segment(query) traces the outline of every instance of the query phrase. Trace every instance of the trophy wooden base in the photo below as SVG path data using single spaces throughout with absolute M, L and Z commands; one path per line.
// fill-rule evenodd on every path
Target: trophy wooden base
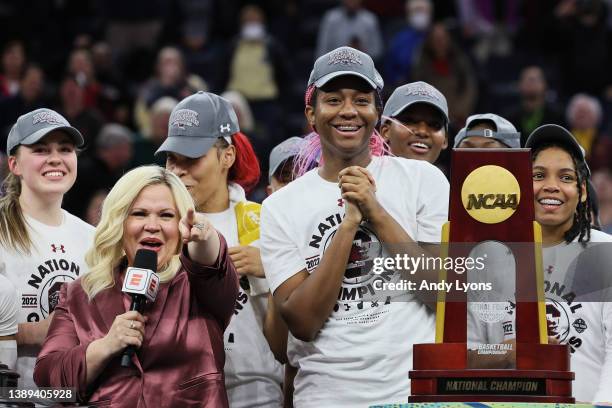
M 567 345 L 525 344 L 517 343 L 517 369 L 466 369 L 467 355 L 467 345 L 463 343 L 414 344 L 414 369 L 409 374 L 411 381 L 411 395 L 408 402 L 459 402 L 476 401 L 499 402 L 523 402 L 574 403 L 571 384 L 575 374 L 569 370 L 569 351 Z

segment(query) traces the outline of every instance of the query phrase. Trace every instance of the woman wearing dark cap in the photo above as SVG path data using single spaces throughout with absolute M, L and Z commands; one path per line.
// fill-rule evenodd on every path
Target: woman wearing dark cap
M 590 200 L 587 184 L 590 171 L 585 159 L 584 150 L 569 131 L 559 125 L 547 124 L 536 128 L 527 139 L 525 147 L 531 148 L 535 217 L 542 229 L 544 288 L 546 299 L 546 313 L 549 341 L 568 345 L 571 352 L 571 369 L 576 373 L 571 392 L 578 402 L 612 402 L 612 324 L 612 304 L 607 290 L 610 286 L 609 272 L 612 265 L 610 255 L 612 236 L 592 228 Z M 488 325 L 485 343 L 514 343 L 516 335 L 513 315 L 503 324 Z
M 546 287 L 558 287 L 568 280 L 570 261 L 578 258 L 584 250 L 593 255 L 598 250 L 608 251 L 612 237 L 592 228 L 591 207 L 587 185 L 590 170 L 586 162 L 584 150 L 569 131 L 558 125 L 543 125 L 535 130 L 528 138 L 525 147 L 532 148 L 534 194 L 535 200 L 535 217 L 542 227 L 543 244 L 545 248 L 543 252 Z M 546 292 L 547 300 L 547 318 L 549 309 L 556 315 L 554 308 L 563 316 L 569 316 L 568 321 L 561 319 L 558 325 L 549 324 L 549 336 L 562 343 L 571 345 L 572 369 L 577 375 L 572 388 L 577 401 L 591 401 L 595 402 L 612 401 L 612 325 L 612 302 L 580 301 L 580 295 L 575 302 L 568 301 L 570 293 L 558 293 L 551 290 Z M 596 282 L 602 277 L 596 270 L 579 261 L 576 266 L 574 281 L 587 279 Z M 606 264 L 606 275 L 612 265 Z M 597 246 L 589 243 L 602 243 Z
M 412 360 L 412 343 L 432 341 L 434 332 L 433 313 L 409 292 L 399 291 L 392 296 L 384 296 L 374 288 L 379 277 L 372 272 L 373 259 L 384 255 L 380 243 L 439 243 L 441 227 L 447 218 L 448 184 L 442 173 L 429 163 L 384 156 L 382 138 L 374 131 L 382 110 L 380 94 L 383 84 L 371 58 L 366 54 L 349 47 L 341 47 L 316 59 L 306 93 L 305 115 L 313 131 L 297 155 L 297 169 L 309 168 L 315 160 L 320 164 L 265 200 L 262 207 L 261 246 L 263 265 L 276 305 L 289 328 L 288 361 L 299 370 L 295 380 L 294 407 L 364 407 L 377 403 L 405 403 L 410 392 L 408 376 Z

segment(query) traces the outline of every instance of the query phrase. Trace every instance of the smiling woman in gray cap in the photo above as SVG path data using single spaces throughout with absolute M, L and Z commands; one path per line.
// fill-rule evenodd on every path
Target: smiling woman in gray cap
M 56 305 L 60 284 L 77 279 L 80 272 L 87 269 L 83 256 L 91 244 L 94 228 L 60 208 L 64 195 L 74 184 L 77 174 L 77 161 L 76 148 L 83 145 L 83 138 L 80 132 L 69 124 L 65 118 L 50 109 L 39 109 L 20 116 L 8 134 L 6 150 L 10 172 L 3 184 L 4 195 L 0 200 L 0 272 L 10 280 L 19 294 L 18 327 L 16 338 L 19 351 L 16 370 L 21 374 L 20 387 L 35 388 L 32 376 L 37 353 L 46 335 L 51 314 Z
M 392 94 L 384 107 L 381 130 L 381 134 L 388 143 L 392 153 L 397 156 L 410 159 L 423 160 L 433 163 L 438 159 L 440 152 L 448 146 L 448 109 L 446 99 L 436 88 L 424 82 L 420 81 L 398 87 Z
M 241 278 L 241 287 L 235 313 L 224 335 L 226 358 L 224 372 L 229 405 L 233 408 L 245 408 L 255 406 L 282 407 L 282 392 L 280 386 L 282 379 L 280 365 L 276 362 L 264 336 L 262 324 L 266 315 L 266 304 L 269 291 L 263 273 L 258 246 L 260 205 L 246 200 L 245 193 L 257 183 L 259 176 L 259 164 L 249 140 L 240 130 L 236 114 L 229 101 L 213 93 L 199 92 L 182 100 L 172 111 L 168 127 L 168 137 L 157 152 L 167 152 L 166 168 L 179 176 L 193 197 L 196 209 L 207 217 L 216 229 L 222 233 L 230 247 L 228 252 Z
M 305 115 L 313 131 L 297 154 L 298 168 L 307 167 L 319 158 L 320 166 L 307 172 L 270 196 L 263 202 L 261 220 L 261 252 L 266 277 L 273 292 L 275 304 L 290 329 L 287 350 L 289 363 L 298 368 L 293 402 L 295 407 L 366 407 L 374 404 L 405 402 L 410 392 L 408 376 L 412 360 L 412 343 L 433 341 L 434 325 L 433 315 L 422 302 L 406 291 L 398 291 L 387 297 L 375 289 L 379 276 L 372 272 L 373 260 L 387 255 L 379 243 L 409 243 L 416 252 L 418 243 L 440 242 L 441 225 L 447 219 L 448 183 L 442 173 L 430 163 L 384 156 L 382 138 L 374 131 L 382 110 L 380 95 L 383 83 L 370 56 L 351 47 L 341 47 L 317 58 L 308 82 Z

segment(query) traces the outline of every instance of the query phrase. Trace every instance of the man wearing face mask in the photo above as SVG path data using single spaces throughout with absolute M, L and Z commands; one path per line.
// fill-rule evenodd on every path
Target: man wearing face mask
M 264 11 L 259 7 L 251 4 L 243 7 L 240 13 L 241 29 L 239 35 L 228 49 L 228 55 L 221 61 L 227 61 L 227 65 L 220 70 L 219 91 L 225 91 L 229 90 L 238 92 L 246 98 L 252 111 L 254 117 L 261 131 L 250 133 L 251 140 L 258 157 L 268 157 L 271 147 L 281 141 L 285 133 L 282 127 L 283 115 L 281 97 L 286 94 L 282 87 L 291 83 L 290 70 L 288 64 L 289 58 L 284 48 L 273 36 L 266 32 Z M 262 168 L 263 173 L 268 169 Z
M 392 37 L 385 63 L 386 67 L 386 81 L 390 84 L 392 88 L 400 84 L 408 82 L 411 78 L 411 67 L 413 63 L 413 56 L 417 48 L 421 46 L 430 27 L 433 15 L 433 5 L 431 0 L 405 0 L 405 7 L 407 24 Z

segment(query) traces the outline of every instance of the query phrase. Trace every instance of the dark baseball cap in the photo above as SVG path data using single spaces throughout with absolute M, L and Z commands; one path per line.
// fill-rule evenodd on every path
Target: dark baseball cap
M 72 127 L 64 117 L 51 109 L 42 108 L 30 112 L 20 116 L 12 127 L 7 138 L 7 144 L 6 151 L 8 156 L 18 145 L 31 145 L 38 142 L 49 133 L 56 130 L 62 131 L 71 137 L 77 147 L 81 147 L 84 143 L 84 139 L 81 133 L 76 128 Z
M 586 160 L 585 150 L 578 142 L 572 134 L 572 133 L 563 127 L 555 124 L 545 124 L 535 129 L 529 136 L 524 146 L 533 150 L 544 144 L 553 143 L 561 145 L 569 149 L 585 166 L 587 171 L 587 175 L 590 177 L 591 173 Z
M 433 86 L 422 81 L 409 83 L 396 88 L 389 98 L 384 107 L 383 116 L 389 117 L 393 118 L 397 116 L 407 108 L 417 103 L 423 103 L 431 105 L 439 111 L 445 120 L 445 124 L 449 122 L 447 101 L 443 94 Z
M 228 138 L 240 131 L 237 116 L 230 102 L 215 94 L 201 91 L 185 98 L 177 104 L 170 115 L 168 127 L 168 137 L 156 152 L 156 155 L 163 152 L 173 152 L 191 158 L 203 157 L 219 138 Z
M 492 113 L 488 113 L 484 114 L 470 115 L 466 121 L 466 126 L 457 133 L 454 143 L 454 147 L 458 147 L 463 140 L 472 136 L 488 137 L 497 140 L 510 148 L 520 148 L 520 134 L 511 122 L 500 116 Z M 468 130 L 476 125 L 477 123 L 490 122 L 494 125 L 495 130 L 486 129 L 478 130 Z
M 320 88 L 333 79 L 345 75 L 352 75 L 357 76 L 363 79 L 374 89 L 381 90 L 384 85 L 384 81 L 376 69 L 373 60 L 368 54 L 350 47 L 344 46 L 331 51 L 321 56 L 316 60 L 308 81 L 308 86 L 314 85 L 315 87 Z
M 274 174 L 282 163 L 286 160 L 297 155 L 303 145 L 304 145 L 305 141 L 302 137 L 295 136 L 285 140 L 273 148 L 270 154 L 269 159 L 269 179 L 271 179 Z

